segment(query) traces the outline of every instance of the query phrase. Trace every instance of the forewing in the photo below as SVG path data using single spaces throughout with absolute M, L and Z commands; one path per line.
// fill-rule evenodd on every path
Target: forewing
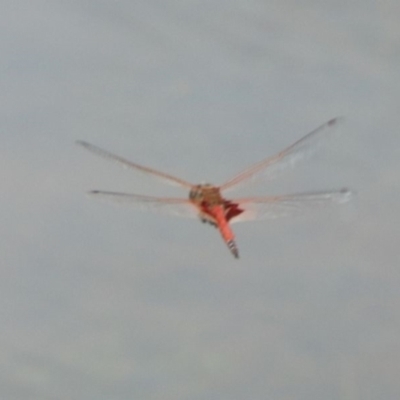
M 268 177 L 273 177 L 278 171 L 287 167 L 295 165 L 299 161 L 317 149 L 319 144 L 323 142 L 334 132 L 335 128 L 344 118 L 334 118 L 314 130 L 293 144 L 277 154 L 261 161 L 248 168 L 238 175 L 220 186 L 221 191 L 222 190 L 230 189 L 246 183 L 250 182 L 255 178 L 261 175 Z
M 125 203 L 144 210 L 152 210 L 166 214 L 183 217 L 194 218 L 198 217 L 198 209 L 193 203 L 188 200 L 180 198 L 163 198 L 150 196 L 146 196 L 124 193 L 94 190 L 94 191 L 89 192 L 89 195 L 95 198 L 121 203 Z
M 276 196 L 260 197 L 237 199 L 233 199 L 232 202 L 238 205 L 240 209 L 244 210 L 241 214 L 231 220 L 231 223 L 267 219 L 272 219 L 287 216 L 291 216 L 301 214 L 309 210 L 313 210 L 320 207 L 324 207 L 344 203 L 350 200 L 352 196 L 352 192 L 347 189 L 337 190 L 339 191 L 312 192 L 286 195 Z
M 126 168 L 131 168 L 144 173 L 149 174 L 170 184 L 178 185 L 182 187 L 191 188 L 193 185 L 181 179 L 159 171 L 146 167 L 140 165 L 127 160 L 119 156 L 113 154 L 87 142 L 81 141 L 77 141 L 76 143 L 81 146 L 93 153 L 97 155 L 115 162 L 121 165 Z

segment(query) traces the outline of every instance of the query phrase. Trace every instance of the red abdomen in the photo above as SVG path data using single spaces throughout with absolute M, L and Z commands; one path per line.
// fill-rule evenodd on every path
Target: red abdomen
M 226 214 L 223 206 L 217 205 L 218 206 L 213 206 L 210 210 L 217 223 L 217 226 L 220 232 L 223 239 L 229 248 L 232 254 L 238 259 L 238 250 L 235 241 L 235 237 L 233 232 L 228 222 L 227 216 L 231 210 L 231 209 L 228 210 L 228 214 Z M 239 212 L 233 215 L 235 216 L 243 212 L 236 207 L 236 208 Z M 229 219 L 234 217 L 232 215 Z

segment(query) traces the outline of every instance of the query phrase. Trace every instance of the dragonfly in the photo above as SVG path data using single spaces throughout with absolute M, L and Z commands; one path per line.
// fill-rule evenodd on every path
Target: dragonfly
M 224 183 L 218 186 L 207 183 L 195 184 L 158 170 L 140 165 L 84 141 L 77 141 L 77 144 L 97 155 L 115 162 L 123 166 L 143 173 L 188 190 L 188 197 L 158 197 L 111 191 L 93 190 L 88 193 L 92 196 L 131 204 L 147 210 L 155 210 L 176 216 L 196 218 L 217 228 L 223 240 L 234 257 L 239 259 L 239 253 L 234 233 L 231 227 L 231 223 L 267 219 L 291 215 L 321 206 L 344 203 L 352 197 L 352 191 L 344 187 L 338 190 L 307 192 L 290 194 L 236 198 L 225 197 L 226 191 L 239 187 L 247 183 L 254 182 L 260 177 L 273 177 L 279 171 L 287 167 L 293 166 L 307 155 L 311 153 L 332 134 L 342 118 L 338 117 L 330 120 L 312 131 L 293 144 L 276 154 L 260 161 L 244 170 Z

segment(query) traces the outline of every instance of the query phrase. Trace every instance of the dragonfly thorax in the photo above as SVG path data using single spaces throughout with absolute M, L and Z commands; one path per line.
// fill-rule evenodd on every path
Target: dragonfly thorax
M 219 188 L 210 184 L 201 184 L 194 186 L 191 190 L 189 194 L 189 199 L 198 204 L 205 204 L 209 206 L 223 203 L 223 199 L 221 196 Z

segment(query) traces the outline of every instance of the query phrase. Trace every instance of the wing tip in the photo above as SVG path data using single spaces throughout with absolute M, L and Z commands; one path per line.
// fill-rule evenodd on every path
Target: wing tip
M 327 123 L 328 126 L 332 126 L 337 125 L 344 122 L 345 118 L 344 116 L 337 116 L 337 117 L 330 119 Z
M 354 191 L 346 187 L 344 187 L 339 191 L 338 203 L 346 203 L 352 199 L 354 197 L 355 193 Z
M 81 147 L 89 151 L 98 151 L 98 149 L 93 145 L 88 142 L 81 140 L 76 140 L 75 143 L 76 145 Z

